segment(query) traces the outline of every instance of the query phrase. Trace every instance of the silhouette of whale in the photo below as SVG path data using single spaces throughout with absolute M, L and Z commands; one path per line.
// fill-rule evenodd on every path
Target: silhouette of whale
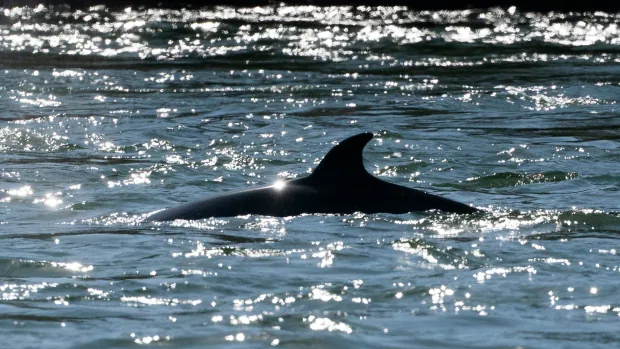
M 277 182 L 273 185 L 226 193 L 159 211 L 147 217 L 145 221 L 169 221 L 177 219 L 191 220 L 214 217 L 229 217 L 249 214 L 281 217 L 315 213 L 330 214 L 347 214 L 358 212 L 370 214 L 375 213 L 390 213 L 399 214 L 413 211 L 440 210 L 446 212 L 471 214 L 480 210 L 465 204 L 381 180 L 368 173 L 363 164 L 362 152 L 364 147 L 373 137 L 373 133 L 362 133 L 346 139 L 331 149 L 311 174 L 302 178 Z

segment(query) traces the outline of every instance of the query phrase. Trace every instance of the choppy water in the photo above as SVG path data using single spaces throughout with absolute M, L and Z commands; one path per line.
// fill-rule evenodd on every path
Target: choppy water
M 222 7 L 188 11 L 126 9 L 116 12 L 101 6 L 82 11 L 42 7 L 2 9 L 0 17 L 0 335 L 10 348 L 117 348 L 150 345 L 185 348 L 221 347 L 498 348 L 606 348 L 620 341 L 619 244 L 620 122 L 617 101 L 620 91 L 620 15 L 602 13 L 542 14 L 496 9 L 449 12 L 416 12 L 401 8 L 351 8 L 271 7 L 244 9 Z M 287 218 L 251 217 L 168 223 L 139 223 L 142 214 L 215 193 L 306 174 L 337 141 L 366 130 L 377 135 L 365 151 L 367 169 L 388 181 L 422 189 L 487 209 L 488 215 L 478 218 L 429 213 L 291 217 Z

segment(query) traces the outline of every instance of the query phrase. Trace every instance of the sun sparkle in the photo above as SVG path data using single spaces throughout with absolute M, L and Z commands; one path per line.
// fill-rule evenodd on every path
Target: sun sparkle
M 280 191 L 285 188 L 286 184 L 286 182 L 282 180 L 278 180 L 273 184 L 273 188 L 279 191 Z

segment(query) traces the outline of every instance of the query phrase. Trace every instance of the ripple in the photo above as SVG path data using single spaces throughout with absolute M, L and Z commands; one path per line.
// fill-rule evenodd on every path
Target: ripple
M 373 57 L 364 51 L 364 47 L 391 42 L 404 46 L 443 43 L 513 45 L 527 43 L 561 50 L 562 46 L 578 48 L 604 44 L 612 53 L 620 35 L 617 16 L 600 12 L 578 15 L 568 18 L 566 14 L 556 13 L 541 14 L 501 8 L 435 12 L 410 10 L 405 7 L 343 7 L 291 6 L 281 5 L 274 7 L 235 8 L 222 6 L 216 8 L 188 9 L 125 9 L 121 11 L 104 7 L 92 7 L 86 11 L 72 12 L 41 6 L 35 8 L 19 7 L 4 10 L 1 28 L 7 32 L 0 40 L 0 48 L 4 51 L 36 53 L 45 55 L 58 54 L 90 64 L 79 57 L 97 56 L 114 59 L 130 58 L 149 59 L 156 61 L 177 60 L 189 57 L 221 57 L 250 52 L 254 46 L 261 52 L 281 54 L 287 57 L 307 57 L 335 62 Z M 179 35 L 182 40 L 160 40 L 157 34 L 163 31 Z M 398 60 L 384 54 L 380 60 Z M 17 60 L 11 60 L 16 65 L 23 64 Z M 181 28 L 178 23 L 188 24 Z
M 575 179 L 579 175 L 575 172 L 549 171 L 548 172 L 538 173 L 517 173 L 511 172 L 497 173 L 492 175 L 470 178 L 468 178 L 466 182 L 452 185 L 443 185 L 462 189 L 474 189 L 495 188 L 510 187 L 542 183 L 552 183 Z
M 72 276 L 77 274 L 80 275 L 85 275 L 95 268 L 91 265 L 83 265 L 77 262 L 55 262 L 26 260 L 0 260 L 0 273 L 6 277 L 19 277 L 23 278 L 34 277 L 51 277 Z

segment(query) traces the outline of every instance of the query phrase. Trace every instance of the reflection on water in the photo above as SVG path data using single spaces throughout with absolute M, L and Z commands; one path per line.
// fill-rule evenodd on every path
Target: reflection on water
M 230 346 L 411 347 L 411 337 L 429 347 L 479 346 L 481 337 L 491 347 L 541 346 L 562 347 L 570 340 L 580 347 L 620 341 L 614 321 L 620 313 L 617 303 L 618 199 L 619 128 L 617 106 L 620 15 L 605 13 L 527 13 L 514 7 L 452 11 L 416 11 L 401 7 L 326 7 L 281 5 L 249 8 L 215 7 L 176 10 L 132 8 L 113 10 L 99 5 L 83 10 L 44 5 L 0 9 L 0 265 L 1 331 L 15 347 L 36 347 L 44 337 L 50 346 L 99 347 L 164 344 L 179 347 Z M 305 215 L 283 218 L 252 216 L 143 224 L 144 217 L 156 210 L 215 194 L 307 175 L 334 144 L 352 134 L 369 131 L 377 135 L 364 151 L 366 169 L 385 180 L 476 205 L 486 213 L 470 217 L 436 212 L 404 214 Z
M 65 8 L 40 5 L 35 8 L 22 7 L 6 8 L 2 13 L 2 23 L 7 32 L 0 42 L 6 50 L 46 54 L 51 53 L 82 56 L 154 58 L 158 61 L 191 57 L 217 57 L 250 52 L 266 56 L 276 50 L 287 56 L 298 57 L 311 57 L 334 62 L 365 57 L 367 61 L 390 61 L 394 57 L 389 53 L 368 54 L 363 45 L 383 42 L 392 42 L 404 45 L 435 42 L 508 45 L 541 42 L 578 47 L 599 44 L 615 45 L 619 43 L 618 16 L 601 12 L 587 13 L 580 16 L 553 12 L 545 14 L 517 11 L 515 7 L 456 11 L 413 11 L 403 7 L 356 7 L 274 6 L 247 8 L 218 7 L 193 10 L 135 9 L 129 7 L 121 11 L 110 10 L 103 6 L 94 6 L 84 11 L 71 11 Z M 568 57 L 554 57 L 546 53 L 532 55 L 515 53 L 499 60 L 520 61 L 565 59 Z M 433 60 L 428 56 L 428 63 L 439 65 L 450 64 L 451 60 Z M 180 76 L 179 81 L 190 81 L 192 74 Z M 414 61 L 403 61 L 401 65 L 418 64 Z M 176 79 L 173 75 L 156 82 Z M 593 58 L 584 53 L 582 59 L 587 60 Z

